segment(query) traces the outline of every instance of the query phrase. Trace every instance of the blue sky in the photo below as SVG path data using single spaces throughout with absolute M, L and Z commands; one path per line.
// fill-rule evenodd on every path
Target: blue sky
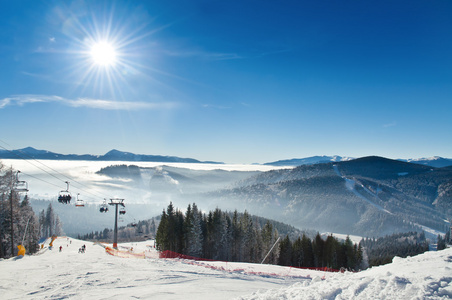
M 452 1 L 183 1 L 2 1 L 0 14 L 0 138 L 3 146 L 16 149 L 28 146 L 68 154 L 103 154 L 112 149 L 144 154 L 172 155 L 232 163 L 250 163 L 322 155 L 362 156 L 377 155 L 393 158 L 413 158 L 435 156 L 452 157 Z M 99 64 L 92 55 L 93 47 L 102 41 L 115 53 L 110 64 Z

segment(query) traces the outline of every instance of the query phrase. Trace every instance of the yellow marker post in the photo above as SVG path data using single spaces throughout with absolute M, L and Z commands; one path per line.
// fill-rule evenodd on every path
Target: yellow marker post
M 19 245 L 17 246 L 19 250 L 18 251 L 17 257 L 18 256 L 25 256 L 26 250 L 24 246 L 23 245 Z
M 58 237 L 55 235 L 51 237 L 53 238 L 52 239 L 49 245 L 49 247 L 52 247 L 53 245 L 54 240 Z

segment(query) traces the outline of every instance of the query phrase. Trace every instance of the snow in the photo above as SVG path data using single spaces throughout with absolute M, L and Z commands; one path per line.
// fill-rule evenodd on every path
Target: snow
M 250 296 L 244 296 L 239 299 L 357 299 L 452 299 L 452 248 L 437 252 L 428 252 L 417 256 L 404 259 L 395 257 L 392 264 L 376 267 L 357 273 L 336 273 L 332 276 L 324 280 L 315 279 L 298 283 L 286 288 L 257 292 Z
M 176 259 L 158 259 L 158 254 L 153 247 L 153 241 L 136 243 L 120 244 L 119 250 L 146 254 L 147 259 L 121 258 L 107 254 L 103 245 L 64 237 L 56 238 L 52 251 L 48 248 L 49 238 L 45 243 L 45 247 L 35 255 L 9 259 L 0 261 L 0 294 L 2 299 L 195 299 L 381 299 L 439 299 L 452 297 L 452 249 L 428 253 L 404 259 L 395 258 L 393 263 L 357 273 L 332 273 L 269 265 L 223 262 L 200 262 Z M 84 243 L 87 251 L 83 254 L 77 252 Z M 58 250 L 62 246 L 62 252 Z

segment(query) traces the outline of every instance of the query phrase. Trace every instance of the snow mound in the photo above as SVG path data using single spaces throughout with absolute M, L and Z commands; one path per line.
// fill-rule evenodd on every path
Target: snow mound
M 402 258 L 396 257 L 391 264 L 372 268 L 358 273 L 335 274 L 326 280 L 313 280 L 295 284 L 287 288 L 257 292 L 249 296 L 243 296 L 238 299 L 253 299 L 257 300 L 268 299 L 448 299 L 452 298 L 452 247 L 446 250 L 435 252 L 428 252 L 414 257 Z

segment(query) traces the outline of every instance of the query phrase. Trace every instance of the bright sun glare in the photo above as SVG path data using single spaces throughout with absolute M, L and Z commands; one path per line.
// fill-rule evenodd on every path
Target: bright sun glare
M 92 58 L 95 64 L 102 66 L 112 66 L 115 64 L 116 60 L 116 56 L 117 56 L 115 48 L 110 43 L 103 41 L 102 41 L 92 45 L 90 53 Z

